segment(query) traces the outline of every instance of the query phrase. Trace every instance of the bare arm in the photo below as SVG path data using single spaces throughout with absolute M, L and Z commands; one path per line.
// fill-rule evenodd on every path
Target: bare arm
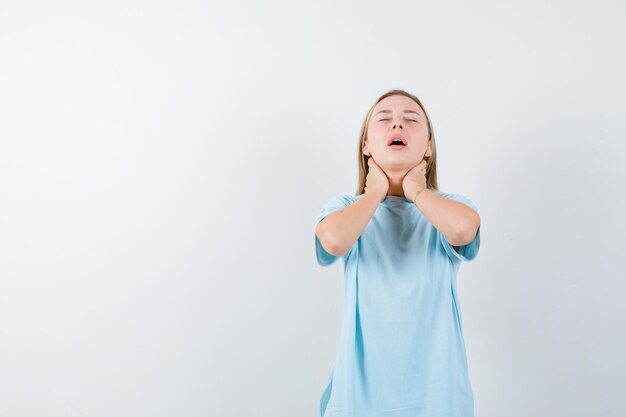
M 473 240 L 480 225 L 480 217 L 478 213 L 466 205 L 460 202 L 442 197 L 433 193 L 428 189 L 426 189 L 417 196 L 415 203 L 418 208 L 433 225 L 433 226 L 441 232 L 449 243 L 457 248 L 469 243 Z
M 345 208 L 335 211 L 324 218 L 316 227 L 315 232 L 324 248 L 328 252 L 336 256 L 343 256 L 352 246 L 361 234 L 375 212 L 381 200 L 380 196 L 374 193 L 366 192 L 362 197 Z

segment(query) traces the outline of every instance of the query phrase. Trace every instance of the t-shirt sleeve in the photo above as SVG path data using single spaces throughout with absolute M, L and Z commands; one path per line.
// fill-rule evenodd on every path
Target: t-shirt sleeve
M 356 200 L 347 195 L 340 195 L 331 198 L 323 207 L 318 214 L 315 220 L 314 234 L 315 234 L 315 248 L 317 261 L 321 266 L 329 266 L 335 263 L 340 257 L 330 253 L 325 250 L 315 232 L 315 229 L 320 222 L 327 216 L 333 212 L 346 207 L 353 203 Z M 344 256 L 347 257 L 356 244 L 356 242 Z
M 442 233 L 438 231 L 440 242 L 448 256 L 454 261 L 471 261 L 477 256 L 480 246 L 480 225 L 473 240 L 467 244 L 460 246 L 457 252 L 451 244 L 450 244 Z M 475 204 L 468 198 L 458 194 L 444 194 L 443 197 L 457 201 L 465 204 L 477 212 L 479 212 Z

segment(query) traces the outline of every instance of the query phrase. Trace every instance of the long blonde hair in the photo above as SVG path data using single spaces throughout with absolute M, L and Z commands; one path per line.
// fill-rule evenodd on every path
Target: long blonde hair
M 359 177 L 356 195 L 364 194 L 365 190 L 365 185 L 369 167 L 367 161 L 369 156 L 363 154 L 364 143 L 367 139 L 367 133 L 368 127 L 372 113 L 376 105 L 382 100 L 391 95 L 402 95 L 410 98 L 418 104 L 426 116 L 429 134 L 429 140 L 431 143 L 432 156 L 427 157 L 427 165 L 425 175 L 427 188 L 431 190 L 438 190 L 436 162 L 437 156 L 435 137 L 430 118 L 420 100 L 415 96 L 401 89 L 393 89 L 386 92 L 375 101 L 369 110 L 366 116 L 362 126 L 358 148 L 358 157 Z

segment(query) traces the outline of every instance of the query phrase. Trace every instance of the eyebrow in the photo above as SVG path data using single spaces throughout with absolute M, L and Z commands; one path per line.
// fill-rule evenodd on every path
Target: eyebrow
M 421 117 L 420 113 L 416 112 L 418 111 L 410 110 L 404 110 L 404 113 L 412 113 L 416 114 L 416 115 Z M 387 110 L 381 110 L 374 115 L 376 116 L 381 113 L 391 113 L 391 110 L 385 109 Z

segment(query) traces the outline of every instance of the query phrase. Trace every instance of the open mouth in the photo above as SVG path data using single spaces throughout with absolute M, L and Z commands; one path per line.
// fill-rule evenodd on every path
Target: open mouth
M 407 145 L 406 141 L 401 137 L 398 136 L 393 138 L 388 142 L 388 147 L 395 150 L 400 150 L 404 149 Z
M 395 149 L 401 149 L 407 146 L 408 144 L 406 140 L 402 135 L 398 134 L 394 134 L 388 141 L 387 145 L 392 148 Z
M 394 139 L 388 146 L 395 147 L 405 147 L 406 145 L 402 140 L 398 139 Z

